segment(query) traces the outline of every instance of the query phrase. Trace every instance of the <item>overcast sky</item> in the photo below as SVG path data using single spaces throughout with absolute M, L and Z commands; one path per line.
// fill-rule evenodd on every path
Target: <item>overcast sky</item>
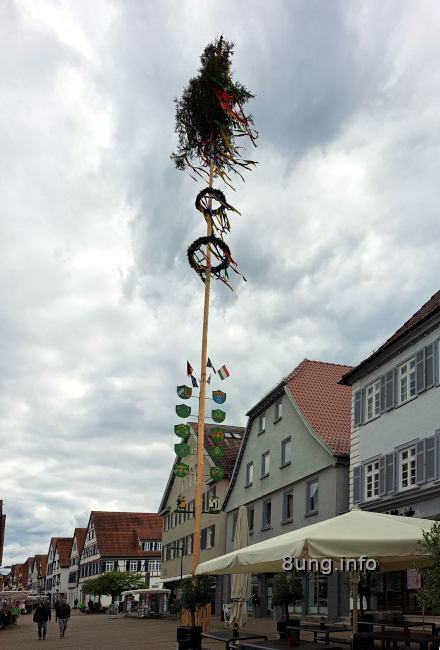
M 202 217 L 194 208 L 195 195 L 204 187 L 173 167 L 168 155 L 176 149 L 173 101 L 197 70 L 204 45 L 221 34 L 236 43 L 233 72 L 257 96 L 248 106 L 259 132 L 258 149 L 248 152 L 260 165 L 236 185 L 236 193 L 216 182 L 242 216 L 233 215 L 228 244 L 248 282 L 233 277 L 234 293 L 218 282 L 213 283 L 208 352 L 215 366 L 226 364 L 231 377 L 215 386 L 227 391 L 227 423 L 245 425 L 245 411 L 304 358 L 354 365 L 386 339 L 440 287 L 439 221 L 440 185 L 440 9 L 437 1 L 223 0 L 217 3 L 183 0 L 28 0 L 0 2 L 0 165 L 0 329 L 0 493 L 7 518 L 4 564 L 24 561 L 27 556 L 47 552 L 50 536 L 72 536 L 74 526 L 86 526 L 90 509 L 157 511 L 173 459 L 176 385 L 186 382 L 186 359 L 199 368 L 204 285 L 186 263 L 186 247 L 205 232 Z

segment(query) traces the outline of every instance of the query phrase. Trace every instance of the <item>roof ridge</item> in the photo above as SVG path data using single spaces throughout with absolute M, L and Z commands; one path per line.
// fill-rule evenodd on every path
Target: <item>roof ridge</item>
M 344 368 L 352 368 L 351 364 L 343 364 L 331 362 L 315 360 L 307 359 L 309 358 L 304 358 L 298 365 L 298 366 L 291 371 L 283 380 L 287 381 L 295 375 L 299 373 L 300 369 L 307 364 L 316 364 Z

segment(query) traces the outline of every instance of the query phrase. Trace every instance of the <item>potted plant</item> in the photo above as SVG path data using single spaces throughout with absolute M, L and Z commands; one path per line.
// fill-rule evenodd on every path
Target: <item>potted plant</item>
M 191 648 L 201 648 L 201 638 L 202 626 L 195 626 L 195 613 L 198 608 L 208 605 L 212 600 L 214 593 L 214 588 L 213 579 L 209 576 L 203 575 L 201 576 L 189 577 L 182 582 L 182 593 L 180 601 L 183 609 L 191 612 L 191 626 L 183 626 L 178 628 L 177 633 L 177 641 L 191 640 Z
M 272 604 L 281 608 L 285 615 L 285 620 L 277 621 L 277 629 L 279 638 L 287 638 L 287 631 L 286 629 L 288 625 L 300 625 L 299 619 L 293 619 L 289 620 L 289 613 L 288 609 L 290 604 L 295 604 L 297 600 L 301 598 L 302 592 L 301 579 L 292 574 L 284 573 L 275 576 L 272 589 Z M 299 638 L 299 629 L 298 631 L 298 640 Z

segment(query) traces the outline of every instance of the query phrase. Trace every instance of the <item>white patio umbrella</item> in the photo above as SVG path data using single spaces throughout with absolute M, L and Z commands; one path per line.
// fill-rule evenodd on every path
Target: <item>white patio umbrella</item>
M 231 579 L 231 592 L 232 606 L 230 626 L 243 628 L 247 621 L 247 601 L 250 596 L 250 577 L 248 573 L 233 573 Z M 234 538 L 234 551 L 248 547 L 249 541 L 247 511 L 245 507 L 241 506 L 238 513 Z
M 335 569 L 340 570 L 340 558 L 358 559 L 362 557 L 376 560 L 380 571 L 391 571 L 405 569 L 411 565 L 417 544 L 423 537 L 423 532 L 431 529 L 435 522 L 430 520 L 402 517 L 354 509 L 346 514 L 295 530 L 199 564 L 195 574 L 266 573 L 279 573 L 283 571 L 283 557 L 289 556 L 294 560 L 302 560 L 315 559 L 319 561 L 326 559 L 333 560 Z M 356 606 L 354 606 L 353 628 L 356 632 Z M 353 593 L 353 601 L 357 603 L 357 593 Z

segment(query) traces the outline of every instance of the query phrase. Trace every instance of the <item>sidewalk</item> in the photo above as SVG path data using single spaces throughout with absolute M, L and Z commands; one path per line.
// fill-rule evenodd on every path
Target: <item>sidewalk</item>
M 108 619 L 106 615 L 100 614 L 88 616 L 73 612 L 64 639 L 59 639 L 58 624 L 54 622 L 54 612 L 52 611 L 53 618 L 48 624 L 47 636 L 45 642 L 37 640 L 37 626 L 32 620 L 32 615 L 21 616 L 17 625 L 0 630 L 0 650 L 55 650 L 62 648 L 69 650 L 176 650 L 176 630 L 180 623 L 180 619 L 173 618 L 156 620 L 128 618 L 122 615 L 115 619 Z M 252 632 L 259 632 L 273 639 L 276 635 L 276 623 L 269 619 L 249 619 L 246 629 Z M 211 650 L 224 650 L 224 644 L 206 640 L 202 645 Z M 213 616 L 211 630 L 225 630 L 224 624 L 217 616 Z

